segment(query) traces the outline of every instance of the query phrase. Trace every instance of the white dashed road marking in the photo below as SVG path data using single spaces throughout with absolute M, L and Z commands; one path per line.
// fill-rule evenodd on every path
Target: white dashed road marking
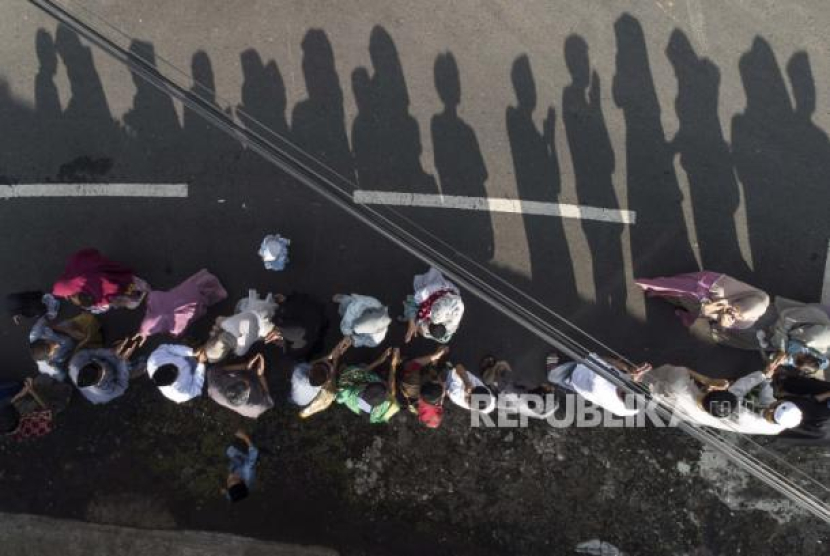
M 41 184 L 26 184 L 0 185 L 0 199 L 26 198 L 33 197 L 146 197 L 169 198 L 188 198 L 188 184 L 167 184 L 155 183 L 151 184 L 131 183 L 43 183 Z
M 392 192 L 358 190 L 354 192 L 353 199 L 356 204 L 406 206 L 492 212 L 536 215 L 599 221 L 613 223 L 636 224 L 636 215 L 634 211 L 601 208 L 570 204 L 550 203 L 502 198 L 472 197 Z

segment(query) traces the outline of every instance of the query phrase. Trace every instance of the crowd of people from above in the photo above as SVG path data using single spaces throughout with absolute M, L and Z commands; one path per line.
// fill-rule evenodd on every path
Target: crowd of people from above
M 0 432 L 17 440 L 39 437 L 53 430 L 56 414 L 66 408 L 75 389 L 92 404 L 105 404 L 125 394 L 132 380 L 149 379 L 168 400 L 180 404 L 205 395 L 221 406 L 253 420 L 275 406 L 266 359 L 256 345 L 272 346 L 292 362 L 288 402 L 303 420 L 339 404 L 372 423 L 386 423 L 400 413 L 411 413 L 423 426 L 434 429 L 442 424 L 446 402 L 482 416 L 498 410 L 544 420 L 555 415 L 562 395 L 575 394 L 617 416 L 631 416 L 641 411 L 627 391 L 594 371 L 589 361 L 566 361 L 554 352 L 547 357 L 545 382 L 529 385 L 514 374 L 508 362 L 489 355 L 483 358 L 476 373 L 451 360 L 448 344 L 458 331 L 465 311 L 460 289 L 435 268 L 413 278 L 413 293 L 405 298 L 399 321 L 405 324 L 404 345 L 419 335 L 438 344 L 432 353 L 410 356 L 401 346 L 384 348 L 370 361 L 345 356 L 353 348 L 382 346 L 395 320 L 384 303 L 371 296 L 353 293 L 333 295 L 339 311 L 341 339 L 330 349 L 325 349 L 325 305 L 306 294 L 261 294 L 253 289 L 236 303 L 233 314 L 217 317 L 206 337 L 195 342 L 184 333 L 215 304 L 229 297 L 219 279 L 204 268 L 168 291 L 156 290 L 127 266 L 109 259 L 93 248 L 74 253 L 50 292 L 30 291 L 6 295 L 7 311 L 16 324 L 33 318 L 28 345 L 38 372 L 31 379 L 0 381 Z M 721 273 L 699 272 L 637 281 L 647 294 L 675 304 L 677 315 L 686 326 L 705 318 L 716 343 L 761 352 L 765 361 L 763 368 L 732 382 L 675 366 L 632 365 L 610 358 L 604 362 L 637 382 L 646 381 L 653 395 L 677 409 L 683 417 L 701 425 L 750 434 L 784 435 L 807 441 L 824 438 L 823 426 L 830 416 L 830 384 L 815 376 L 830 364 L 830 318 L 826 307 L 778 298 L 772 303 L 768 294 Z M 245 431 L 237 431 L 235 444 L 227 449 L 230 467 L 225 493 L 232 502 L 244 498 L 253 481 L 259 451 Z M 144 306 L 144 316 L 135 334 L 106 345 L 99 315 L 115 309 L 134 310 Z M 282 270 L 288 262 L 286 238 L 268 235 L 259 252 L 269 270 Z
M 825 426 L 830 418 L 830 383 L 824 380 L 823 374 L 830 364 L 830 308 L 817 303 L 804 303 L 780 297 L 772 300 L 766 292 L 721 273 L 703 271 L 674 276 L 635 280 L 648 296 L 662 299 L 676 306 L 675 312 L 685 326 L 691 326 L 697 318 L 707 321 L 712 340 L 725 346 L 760 352 L 763 367 L 733 381 L 715 379 L 686 368 L 665 365 L 651 373 L 653 395 L 669 400 L 690 419 L 702 425 L 749 434 L 780 435 L 794 441 L 825 441 Z

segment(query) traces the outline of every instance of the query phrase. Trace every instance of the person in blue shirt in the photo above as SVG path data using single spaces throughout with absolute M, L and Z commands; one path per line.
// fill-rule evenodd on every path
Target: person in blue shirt
M 255 468 L 259 452 L 249 436 L 244 431 L 240 430 L 235 433 L 236 441 L 226 449 L 226 454 L 229 460 L 229 472 L 226 483 L 226 488 L 222 489 L 223 494 L 232 502 L 237 502 L 247 497 L 255 479 Z
M 97 347 L 101 345 L 100 324 L 94 315 L 87 313 L 83 313 L 71 319 L 58 323 L 52 323 L 48 315 L 44 315 L 36 321 L 29 334 L 30 352 L 37 365 L 39 372 L 58 380 L 65 380 L 68 371 L 67 366 L 72 355 L 81 348 L 88 347 Z
M 762 337 L 762 348 L 778 352 L 772 359 L 778 359 L 780 365 L 794 367 L 808 375 L 814 375 L 830 367 L 830 315 L 825 307 L 814 303 L 803 303 L 779 297 L 775 303 L 778 314 L 778 319 L 770 330 L 771 336 L 768 342 Z
M 133 367 L 128 360 L 120 356 L 116 349 L 106 348 L 92 348 L 78 350 L 70 360 L 68 366 L 68 374 L 70 379 L 78 388 L 81 394 L 89 401 L 94 404 L 106 404 L 123 395 L 128 387 L 131 371 Z M 135 367 L 141 364 L 137 361 Z

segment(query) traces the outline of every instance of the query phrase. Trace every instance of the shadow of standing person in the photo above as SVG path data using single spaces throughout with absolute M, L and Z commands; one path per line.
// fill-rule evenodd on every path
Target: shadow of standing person
M 241 152 L 241 147 L 232 137 L 211 123 L 186 103 L 183 107 L 183 151 L 189 164 L 188 173 L 210 178 L 220 172 L 228 172 L 228 166 L 237 162 Z M 192 55 L 191 64 L 192 85 L 189 91 L 189 96 L 216 109 L 220 109 L 216 96 L 214 73 L 209 55 L 202 49 Z M 231 109 L 227 106 L 224 111 L 228 118 L 232 117 Z
M 444 106 L 444 111 L 431 117 L 431 130 L 436 170 L 439 176 L 442 194 L 486 198 L 487 194 L 485 184 L 488 174 L 475 132 L 457 113 L 461 98 L 461 90 L 459 72 L 456 61 L 451 52 L 438 55 L 434 65 L 435 87 Z M 480 263 L 488 262 L 493 258 L 494 246 L 493 228 L 490 213 L 486 211 L 472 211 L 464 212 L 445 210 L 442 218 L 448 225 L 441 238 L 463 251 L 465 255 Z
M 732 151 L 738 175 L 743 185 L 754 270 L 753 285 L 781 295 L 807 301 L 819 299 L 827 241 L 824 210 L 826 199 L 825 175 L 816 176 L 811 166 L 827 160 L 826 136 L 812 125 L 809 118 L 810 104 L 802 79 L 793 82 L 795 97 L 801 104 L 799 117 L 792 105 L 784 79 L 772 48 L 763 38 L 755 37 L 751 49 L 739 59 L 739 68 L 746 95 L 746 109 L 732 119 Z
M 724 138 L 718 111 L 720 76 L 719 68 L 708 59 L 698 57 L 686 35 L 681 30 L 674 30 L 665 52 L 673 67 L 678 83 L 678 93 L 674 104 L 680 127 L 671 144 L 680 157 L 680 162 L 688 178 L 701 262 L 704 269 L 719 271 L 741 279 L 749 279 L 751 272 L 740 250 L 735 216 L 740 204 L 740 191 L 734 171 L 729 147 Z
M 353 93 L 357 110 L 352 126 L 352 142 L 356 172 L 360 189 L 375 190 L 380 187 L 380 174 L 377 169 L 379 137 L 379 125 L 375 110 L 376 101 L 372 98 L 371 79 L 367 68 L 359 67 L 352 72 L 351 79 Z
M 308 97 L 295 105 L 292 115 L 292 136 L 297 145 L 353 184 L 354 180 L 354 166 L 346 132 L 342 90 L 336 69 L 333 48 L 325 32 L 319 29 L 311 29 L 306 34 L 302 42 L 303 57 L 302 66 Z
M 237 108 L 237 115 L 245 127 L 268 138 L 275 134 L 278 139 L 284 140 L 288 138 L 288 126 L 285 115 L 287 104 L 286 92 L 283 80 L 276 62 L 271 59 L 266 66 L 258 52 L 254 49 L 247 49 L 241 53 L 240 58 L 243 75 L 243 81 L 241 93 L 241 103 Z
M 54 82 L 58 67 L 58 57 L 54 42 L 50 33 L 43 28 L 37 30 L 35 43 L 39 66 L 35 79 L 35 108 L 41 118 L 57 124 L 62 114 L 62 110 L 57 87 Z
M 691 247 L 682 209 L 682 193 L 674 170 L 673 154 L 666 141 L 660 117 L 660 108 L 651 72 L 643 31 L 638 20 L 625 13 L 614 24 L 617 47 L 616 68 L 612 90 L 615 103 L 623 112 L 626 129 L 626 156 L 628 203 L 629 209 L 637 212 L 637 223 L 630 229 L 634 277 L 648 277 L 689 272 L 697 270 L 697 263 Z M 654 304 L 646 304 L 647 313 L 651 315 Z
M 519 198 L 523 201 L 533 201 L 557 203 L 561 187 L 561 178 L 554 140 L 555 112 L 550 106 L 541 133 L 537 128 L 532 116 L 537 104 L 536 86 L 528 57 L 523 55 L 514 60 L 511 76 L 517 100 L 517 106 L 509 106 L 506 111 L 506 124 L 512 155 Z M 523 219 L 531 263 L 532 290 L 539 295 L 544 303 L 550 303 L 557 308 L 573 306 L 577 301 L 577 292 L 571 258 L 561 219 L 556 217 L 524 214 Z
M 22 102 L 13 94 L 9 84 L 4 77 L 0 76 L 0 120 L 5 131 L 0 142 L 0 184 L 11 184 L 21 182 L 31 177 L 32 172 L 40 169 L 32 164 L 32 152 L 38 148 L 41 139 L 35 131 L 39 125 L 36 111 L 27 103 Z M 36 177 L 42 179 L 42 174 Z M 3 206 L 10 206 L 7 202 Z
M 71 94 L 63 114 L 64 127 L 68 140 L 66 144 L 66 156 L 70 159 L 82 156 L 91 159 L 103 157 L 112 158 L 120 148 L 121 131 L 112 116 L 100 77 L 95 67 L 91 49 L 82 44 L 77 34 L 63 25 L 58 25 L 55 38 L 55 48 L 66 69 L 68 79 L 70 84 Z
M 373 69 L 369 85 L 369 94 L 363 97 L 373 102 L 371 113 L 374 132 L 366 137 L 374 140 L 375 144 L 368 146 L 355 144 L 355 150 L 373 154 L 375 158 L 372 162 L 376 168 L 375 178 L 379 189 L 412 193 L 438 193 L 434 178 L 425 172 L 420 161 L 422 147 L 418 122 L 409 113 L 409 98 L 403 71 L 393 39 L 383 27 L 376 26 L 371 30 L 369 48 Z M 362 189 L 367 189 L 366 185 L 361 185 Z
M 830 190 L 827 181 L 830 170 L 830 145 L 827 134 L 812 121 L 816 108 L 816 89 L 808 54 L 802 50 L 793 54 L 786 67 L 795 104 L 794 115 L 788 149 L 791 165 L 790 175 L 798 192 L 796 198 L 799 202 L 797 213 L 801 217 L 793 219 L 794 223 L 804 224 L 796 231 L 799 237 L 798 244 L 803 254 L 803 261 L 800 265 L 805 277 L 802 288 L 808 300 L 818 299 L 821 291 L 828 241 L 830 237 L 830 221 L 827 214 L 828 201 Z
M 793 149 L 793 155 L 799 165 L 798 172 L 811 171 L 817 176 L 827 177 L 822 163 L 828 161 L 828 137 L 826 133 L 813 123 L 812 119 L 816 109 L 816 89 L 808 54 L 802 50 L 792 55 L 786 67 L 795 103 L 792 140 L 798 142 L 799 149 Z M 820 184 L 808 179 L 808 183 Z M 827 188 L 823 187 L 817 193 L 821 192 Z
M 133 107 L 122 117 L 131 141 L 134 156 L 130 158 L 137 163 L 147 166 L 142 169 L 155 179 L 159 179 L 158 173 L 164 169 L 178 169 L 181 156 L 182 139 L 180 122 L 172 98 L 149 82 L 136 72 L 131 72 L 136 91 L 133 98 Z M 151 67 L 156 69 L 156 58 L 153 44 L 147 41 L 133 40 L 130 46 L 130 52 Z
M 572 81 L 563 91 L 562 117 L 574 166 L 577 197 L 581 205 L 613 209 L 619 209 L 619 201 L 614 190 L 613 177 L 615 166 L 615 156 L 602 110 L 599 75 L 591 71 L 588 45 L 581 36 L 571 35 L 566 39 L 564 48 L 566 62 Z M 591 251 L 597 310 L 604 316 L 620 318 L 626 315 L 626 297 L 625 270 L 622 249 L 623 224 L 582 220 L 582 227 Z
M 58 56 L 52 35 L 46 30 L 41 28 L 36 32 L 35 45 L 39 65 L 34 84 L 35 113 L 37 129 L 29 130 L 38 139 L 36 148 L 32 149 L 32 155 L 38 158 L 37 168 L 50 174 L 54 173 L 55 167 L 65 156 L 63 146 L 65 142 L 63 122 L 63 114 L 57 86 L 54 81 L 58 67 Z

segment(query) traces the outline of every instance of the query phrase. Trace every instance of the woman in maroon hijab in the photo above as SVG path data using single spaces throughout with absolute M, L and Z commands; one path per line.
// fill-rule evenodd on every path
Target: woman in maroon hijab
M 131 268 L 108 259 L 95 249 L 88 248 L 79 251 L 71 256 L 61 277 L 55 282 L 52 292 L 56 297 L 65 298 L 84 309 L 94 313 L 104 313 L 112 307 L 118 308 L 123 307 L 134 309 L 141 303 L 149 288 L 148 284 L 136 276 Z

